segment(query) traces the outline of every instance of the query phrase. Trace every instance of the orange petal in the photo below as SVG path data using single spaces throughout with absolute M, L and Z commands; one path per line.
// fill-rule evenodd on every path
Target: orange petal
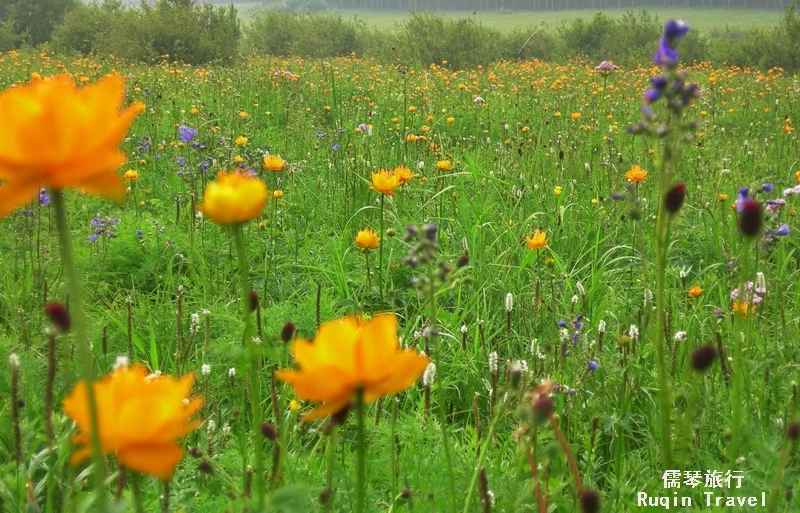
M 6 182 L 0 189 L 0 217 L 3 217 L 11 213 L 14 209 L 31 201 L 35 197 L 39 187 L 37 183 L 21 182 Z
M 429 363 L 429 359 L 413 351 L 406 351 L 396 354 L 390 365 L 391 370 L 388 376 L 380 382 L 369 384 L 366 385 L 366 394 L 370 399 L 398 392 L 406 389 L 413 385 L 422 374 Z
M 96 195 L 119 202 L 124 202 L 126 198 L 126 186 L 123 180 L 116 173 L 108 172 L 88 178 L 86 181 L 77 184 L 75 185 L 85 193 Z
M 346 374 L 336 367 L 327 366 L 308 371 L 280 371 L 276 373 L 276 378 L 293 386 L 296 396 L 304 400 L 323 402 L 332 400 L 346 395 L 351 397 L 355 387 L 352 376 Z
M 363 324 L 357 338 L 356 352 L 357 374 L 359 381 L 368 382 L 382 380 L 391 371 L 390 364 L 398 349 L 397 329 L 398 325 L 397 317 L 393 314 L 380 314 Z
M 325 403 L 303 416 L 303 422 L 309 422 L 327 416 L 331 415 L 340 411 L 351 403 L 352 396 L 346 396 Z
M 171 478 L 177 465 L 180 461 L 183 455 L 183 448 L 177 445 L 170 444 L 166 445 L 145 446 L 125 448 L 118 451 L 118 459 L 120 464 L 142 473 L 156 476 L 163 480 L 167 480 Z

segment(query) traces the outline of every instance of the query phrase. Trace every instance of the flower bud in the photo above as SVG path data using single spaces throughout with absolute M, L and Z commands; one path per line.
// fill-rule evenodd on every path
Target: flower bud
M 250 308 L 250 312 L 254 312 L 257 310 L 259 301 L 258 295 L 255 291 L 251 290 L 249 293 Z
M 555 405 L 550 397 L 543 395 L 534 402 L 532 409 L 533 409 L 534 419 L 538 424 L 544 423 L 554 411 Z
M 293 323 L 287 322 L 283 327 L 281 331 L 281 340 L 286 343 L 292 340 L 295 331 L 295 327 Z
M 691 364 L 692 368 L 699 372 L 704 372 L 712 365 L 716 355 L 716 351 L 713 346 L 707 345 L 708 346 L 703 346 L 695 350 L 691 358 Z
M 45 314 L 56 328 L 61 332 L 65 332 L 69 331 L 71 325 L 71 321 L 69 313 L 64 304 L 60 303 L 49 303 L 45 308 Z
M 200 450 L 198 446 L 193 446 L 189 449 L 189 453 L 192 457 L 197 458 L 199 458 L 203 456 L 203 454 L 201 450 Z
M 755 200 L 747 199 L 742 202 L 741 207 L 741 211 L 739 219 L 739 232 L 748 237 L 755 237 L 760 232 L 763 222 L 763 211 L 761 203 Z
M 665 209 L 671 214 L 676 213 L 681 207 L 683 205 L 686 194 L 686 185 L 682 182 L 677 182 L 667 193 L 664 199 L 665 201 Z
M 788 426 L 787 431 L 787 437 L 791 440 L 796 441 L 800 436 L 800 422 L 793 422 Z
M 462 268 L 468 265 L 469 261 L 469 256 L 466 254 L 462 254 L 457 261 L 456 265 L 458 268 Z
M 582 513 L 596 513 L 600 511 L 600 498 L 599 494 L 595 491 L 590 489 L 585 489 L 580 495 L 579 499 Z
M 278 436 L 278 432 L 273 426 L 268 423 L 261 423 L 261 432 L 264 437 L 270 440 L 275 440 Z
M 201 472 L 207 474 L 212 474 L 213 472 L 213 468 L 211 464 L 208 460 L 204 459 L 197 465 L 197 469 Z

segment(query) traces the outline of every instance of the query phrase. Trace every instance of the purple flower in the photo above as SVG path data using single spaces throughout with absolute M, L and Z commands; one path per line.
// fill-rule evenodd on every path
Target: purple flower
M 335 144 L 332 146 L 332 150 L 335 151 L 340 151 L 338 150 L 342 147 L 339 144 Z
M 762 191 L 767 193 L 771 193 L 772 192 L 774 188 L 772 184 L 768 183 L 762 186 Z
M 184 143 L 190 142 L 196 135 L 196 129 L 191 128 L 185 125 L 181 125 L 178 129 L 180 136 L 180 141 Z
M 782 237 L 787 236 L 790 234 L 790 230 L 788 226 L 788 224 L 782 224 L 776 232 L 777 235 Z
M 180 156 L 176 158 L 177 162 L 180 166 L 184 166 L 185 164 L 185 158 Z
M 566 323 L 564 319 L 560 319 L 558 322 L 558 326 L 561 327 L 565 327 L 566 325 Z
M 39 194 L 39 202 L 40 206 L 48 206 L 50 202 L 50 198 L 46 190 L 47 189 L 41 188 Z
M 738 212 L 742 212 L 743 208 L 744 202 L 751 199 L 748 195 L 749 191 L 749 187 L 745 186 L 739 190 L 737 199 L 735 202 Z
M 591 372 L 595 371 L 599 366 L 596 361 L 592 360 L 588 362 L 588 367 Z
M 595 69 L 598 71 L 607 72 L 611 71 L 617 68 L 614 64 L 609 61 L 602 61 Z

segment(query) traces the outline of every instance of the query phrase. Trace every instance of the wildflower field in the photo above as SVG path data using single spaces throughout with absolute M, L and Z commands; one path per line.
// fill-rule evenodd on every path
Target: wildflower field
M 678 47 L 688 26 L 669 21 L 651 67 L 623 68 L 608 62 L 498 62 L 459 72 L 444 62 L 424 68 L 352 57 L 323 60 L 249 58 L 225 67 L 192 67 L 165 59 L 146 67 L 104 56 L 72 60 L 51 53 L 9 52 L 0 57 L 0 512 L 166 511 L 201 512 L 498 512 L 797 511 L 798 453 L 798 259 L 796 197 L 800 192 L 800 82 L 782 71 L 679 64 Z

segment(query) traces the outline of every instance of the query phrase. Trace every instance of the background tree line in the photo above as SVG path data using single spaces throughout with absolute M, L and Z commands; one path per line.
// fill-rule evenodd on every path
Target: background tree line
M 317 58 L 355 54 L 372 56 L 384 63 L 400 62 L 421 67 L 447 60 L 451 68 L 466 69 L 504 59 L 537 59 L 555 62 L 581 55 L 595 61 L 610 60 L 623 65 L 649 64 L 664 22 L 644 9 L 613 17 L 598 11 L 589 21 L 579 18 L 559 24 L 543 24 L 509 32 L 501 32 L 483 25 L 476 16 L 453 18 L 430 12 L 413 13 L 394 31 L 381 31 L 368 27 L 363 19 L 327 12 L 302 14 L 286 10 L 262 9 L 242 29 L 235 7 L 196 3 L 192 0 L 156 0 L 153 4 L 125 5 L 119 0 L 88 4 L 71 0 L 0 0 L 0 13 L 5 16 L 0 24 L 0 51 L 49 41 L 56 50 L 69 54 L 108 54 L 134 61 L 150 62 L 165 56 L 193 64 L 234 62 L 241 55 L 307 56 Z M 800 11 L 793 4 L 786 9 L 782 21 L 773 27 L 717 33 L 711 37 L 692 30 L 682 46 L 681 56 L 686 61 L 709 61 L 713 63 L 766 68 L 781 67 L 788 71 L 800 70 Z
M 735 7 L 766 9 L 785 9 L 792 0 L 258 0 L 256 4 L 276 8 L 292 7 L 302 11 L 317 11 L 334 9 L 392 11 L 477 11 L 481 12 L 561 10 L 574 9 L 590 9 L 595 10 L 628 8 L 636 10 L 648 7 L 701 7 L 721 9 Z

